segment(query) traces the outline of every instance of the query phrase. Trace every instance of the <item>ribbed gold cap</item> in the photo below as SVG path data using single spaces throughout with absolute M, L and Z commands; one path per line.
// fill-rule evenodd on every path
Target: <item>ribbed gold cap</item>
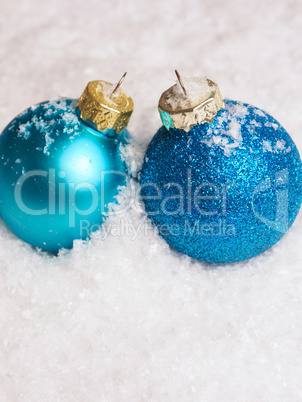
M 224 107 L 223 99 L 217 84 L 207 78 L 194 78 L 190 81 L 193 82 L 195 94 L 190 93 L 190 88 L 186 88 L 181 79 L 179 73 L 175 70 L 179 82 L 164 92 L 163 93 L 160 98 L 158 108 L 162 122 L 167 129 L 174 128 L 184 129 L 187 133 L 192 126 L 206 122 L 211 123 L 218 112 L 218 111 Z
M 83 93 L 77 102 L 77 106 L 81 112 L 81 118 L 93 127 L 96 127 L 98 131 L 103 131 L 107 129 L 113 129 L 118 134 L 127 126 L 134 108 L 133 101 L 125 92 L 120 89 L 121 84 L 126 75 L 126 72 L 117 85 L 114 85 L 105 81 L 93 81 L 89 82 Z

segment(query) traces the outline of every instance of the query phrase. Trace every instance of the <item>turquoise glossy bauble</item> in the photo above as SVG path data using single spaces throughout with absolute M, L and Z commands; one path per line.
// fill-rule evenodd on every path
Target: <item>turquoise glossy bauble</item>
M 121 144 L 125 143 L 127 135 L 126 129 L 118 137 L 112 129 L 102 133 L 88 126 L 80 117 L 79 111 L 76 107 L 76 99 L 60 99 L 44 102 L 29 108 L 15 118 L 4 130 L 0 137 L 0 214 L 2 219 L 13 232 L 28 243 L 45 250 L 56 252 L 61 248 L 72 248 L 74 239 L 85 239 L 102 224 L 109 203 L 114 203 L 119 187 L 125 184 L 126 176 L 126 167 L 121 155 Z

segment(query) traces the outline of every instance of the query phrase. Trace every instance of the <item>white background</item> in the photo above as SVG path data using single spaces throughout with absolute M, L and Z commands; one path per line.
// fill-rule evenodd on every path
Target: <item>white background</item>
M 105 241 L 96 235 L 89 244 L 76 243 L 74 249 L 54 257 L 37 251 L 17 238 L 0 222 L 0 401 L 9 401 L 302 401 L 302 395 L 302 219 L 300 215 L 284 239 L 264 255 L 243 263 L 213 268 L 176 253 L 152 232 L 140 233 L 134 241 L 128 236 L 109 236 Z M 207 0 L 166 1 L 156 0 L 84 1 L 0 0 L 0 130 L 22 110 L 55 94 L 78 98 L 88 81 L 98 79 L 116 82 L 124 72 L 129 71 L 123 87 L 134 98 L 135 108 L 129 127 L 136 143 L 129 151 L 133 173 L 139 169 L 146 146 L 160 125 L 157 106 L 160 94 L 175 82 L 174 69 L 190 74 L 206 75 L 218 83 L 224 96 L 253 104 L 273 115 L 288 131 L 302 152 L 302 3 L 298 0 L 211 1 Z M 140 212 L 131 209 L 125 217 L 136 226 L 145 220 Z

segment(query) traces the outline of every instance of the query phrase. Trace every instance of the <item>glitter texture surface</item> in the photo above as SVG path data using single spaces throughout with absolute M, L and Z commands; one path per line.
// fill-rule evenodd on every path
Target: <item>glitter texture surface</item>
M 240 261 L 256 256 L 273 246 L 286 232 L 298 214 L 301 203 L 302 185 L 302 168 L 298 150 L 289 135 L 279 123 L 264 111 L 247 104 L 225 99 L 225 108 L 218 113 L 212 124 L 203 124 L 192 127 L 189 134 L 182 130 L 174 129 L 167 131 L 165 127 L 161 127 L 148 147 L 140 176 L 141 190 L 147 213 L 158 229 L 161 236 L 177 250 L 194 258 L 208 262 L 221 263 Z

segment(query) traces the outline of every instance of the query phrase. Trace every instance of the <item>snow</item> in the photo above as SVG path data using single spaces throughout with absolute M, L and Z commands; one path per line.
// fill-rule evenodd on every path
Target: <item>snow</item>
M 276 130 L 278 129 L 278 125 L 274 123 L 270 122 L 266 122 L 264 125 L 267 127 L 273 127 L 275 131 Z
M 263 141 L 263 146 L 266 151 L 273 152 L 273 149 L 270 141 L 266 140 Z
M 48 155 L 49 155 L 49 151 L 48 150 L 52 142 L 53 144 L 54 140 L 54 139 L 50 137 L 50 135 L 49 134 L 45 134 L 44 138 L 45 140 L 45 145 L 43 149 L 43 153 L 47 154 Z
M 181 80 L 187 94 L 185 94 L 179 82 L 172 86 L 166 99 L 166 103 L 174 109 L 183 108 L 185 109 L 189 104 L 195 107 L 196 106 L 207 99 L 211 93 L 212 90 L 208 82 L 206 77 L 195 76 L 189 77 L 181 74 Z
M 234 105 L 226 104 L 223 110 L 218 118 L 218 124 L 224 126 L 225 122 L 226 124 L 225 129 L 218 129 L 210 127 L 208 131 L 205 139 L 199 142 L 204 143 L 210 146 L 217 146 L 223 150 L 225 155 L 228 157 L 233 153 L 236 153 L 236 149 L 240 147 L 242 143 L 243 139 L 241 133 L 241 124 L 248 113 L 248 108 L 240 103 Z
M 75 127 L 76 128 L 78 128 L 79 122 L 78 118 L 74 113 L 70 113 L 68 112 L 63 115 L 62 119 L 68 124 Z
M 137 184 L 132 180 L 120 197 L 121 204 L 130 206 L 124 214 L 110 216 L 102 233 L 96 233 L 90 242 L 76 241 L 73 251 L 62 251 L 58 257 L 34 250 L 16 237 L 1 222 L 0 229 L 0 401 L 124 401 L 204 401 L 302 401 L 301 371 L 302 307 L 302 218 L 301 214 L 283 240 L 267 253 L 247 262 L 217 267 L 194 261 L 171 250 L 147 223 L 139 202 Z M 289 132 L 301 151 L 302 57 L 302 8 L 300 0 L 235 1 L 189 0 L 184 1 L 90 0 L 51 0 L 44 2 L 37 0 L 11 1 L 0 4 L 0 80 L 1 84 L 0 123 L 1 131 L 21 110 L 48 99 L 54 94 L 75 98 L 79 97 L 89 81 L 100 79 L 116 84 L 124 71 L 129 72 L 121 87 L 134 99 L 134 112 L 129 126 L 135 141 L 128 149 L 127 157 L 134 175 L 139 171 L 147 145 L 161 123 L 157 110 L 160 94 L 175 83 L 175 67 L 183 75 L 205 75 L 217 83 L 223 96 L 253 104 L 273 115 Z
M 26 141 L 31 135 L 30 128 L 32 125 L 31 121 L 30 123 L 22 124 L 20 124 L 18 133 L 18 137 L 21 137 L 25 139 Z
M 287 153 L 291 151 L 291 147 L 286 145 L 286 144 L 284 140 L 277 140 L 273 145 L 272 141 L 266 140 L 264 140 L 262 144 L 265 151 L 270 152 L 279 153 L 283 151 L 283 153 Z
M 105 81 L 106 82 L 102 82 L 102 84 L 97 86 L 97 90 L 99 91 L 101 96 L 109 103 L 116 103 L 115 101 L 119 96 L 121 92 L 121 88 L 120 87 L 112 94 L 112 92 L 115 88 L 117 83 L 108 83 Z M 111 94 L 112 95 L 112 99 L 111 96 Z

